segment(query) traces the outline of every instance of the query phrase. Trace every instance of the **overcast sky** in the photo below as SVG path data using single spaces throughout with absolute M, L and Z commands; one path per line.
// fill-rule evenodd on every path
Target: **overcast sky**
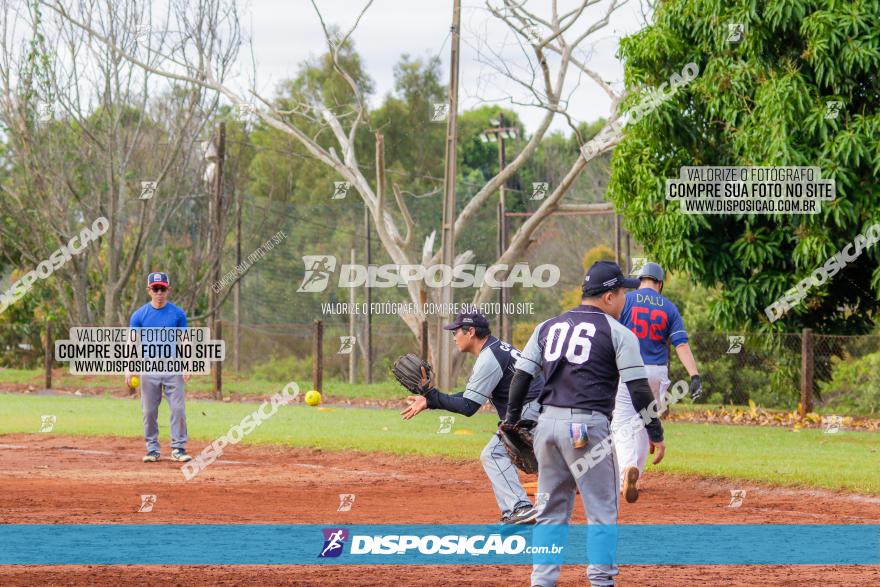
M 375 83 L 374 102 L 393 90 L 393 68 L 404 52 L 416 57 L 439 55 L 443 63 L 444 82 L 448 83 L 449 71 L 452 0 L 376 0 L 364 16 L 353 36 L 356 48 L 364 60 L 366 70 Z M 273 94 L 278 81 L 294 76 L 300 63 L 325 51 L 326 47 L 320 24 L 309 0 L 253 0 L 242 12 L 242 28 L 252 39 L 256 66 L 258 89 L 265 94 Z M 469 109 L 483 102 L 497 103 L 516 109 L 529 130 L 534 129 L 543 112 L 538 109 L 511 105 L 509 95 L 521 102 L 530 101 L 526 90 L 494 73 L 492 68 L 478 61 L 488 42 L 513 67 L 523 66 L 527 63 L 508 29 L 488 13 L 483 3 L 463 0 L 460 84 L 460 109 Z M 605 29 L 592 37 L 593 43 L 585 46 L 581 56 L 607 80 L 621 84 L 623 67 L 615 57 L 618 39 L 641 29 L 642 18 L 637 1 L 632 0 L 619 10 Z M 571 70 L 566 90 L 571 93 L 569 111 L 577 121 L 591 121 L 608 114 L 609 99 L 595 83 Z M 347 31 L 353 24 L 365 2 L 361 0 L 317 0 L 326 23 Z M 598 9 L 581 16 L 579 30 L 583 30 L 603 13 L 610 0 L 602 0 Z M 528 4 L 537 11 L 549 5 L 549 0 L 534 0 Z M 565 129 L 564 121 L 558 116 L 553 128 Z M 560 6 L 574 5 L 571 1 L 560 0 Z M 242 55 L 243 61 L 250 61 L 246 51 Z M 501 4 L 501 0 L 492 0 L 494 6 Z

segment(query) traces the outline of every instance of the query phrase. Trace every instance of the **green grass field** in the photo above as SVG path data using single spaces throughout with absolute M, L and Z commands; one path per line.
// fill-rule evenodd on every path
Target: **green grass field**
M 668 452 L 661 471 L 755 481 L 778 485 L 803 486 L 880 494 L 880 434 L 860 432 L 843 432 L 831 435 L 812 429 L 795 432 L 786 428 L 670 423 L 666 425 Z M 334 408 L 325 411 L 298 405 L 283 408 L 270 420 L 264 423 L 242 442 L 249 444 L 275 444 L 336 450 L 374 451 L 397 454 L 419 454 L 457 459 L 475 459 L 498 422 L 494 415 L 482 413 L 471 418 L 457 417 L 452 434 L 438 434 L 439 416 L 446 412 L 424 412 L 411 421 L 403 422 L 395 410 Z M 141 417 L 139 401 L 111 398 L 30 396 L 0 393 L 0 433 L 37 433 L 42 415 L 51 414 L 58 418 L 51 434 L 70 435 L 110 435 L 140 437 Z M 193 439 L 209 441 L 218 437 L 256 408 L 257 404 L 234 404 L 210 401 L 189 401 L 187 410 L 189 431 Z M 164 401 L 159 419 L 163 432 L 167 432 L 168 413 Z M 462 429 L 474 434 L 454 434 Z
M 324 380 L 324 394 L 345 398 L 363 398 L 377 400 L 399 399 L 407 394 L 396 382 L 386 381 L 370 384 L 351 384 L 337 380 Z M 272 394 L 281 389 L 287 382 L 266 381 L 249 377 L 232 375 L 224 373 L 223 389 L 225 394 L 252 395 Z M 124 389 L 124 377 L 120 375 L 94 376 L 72 375 L 66 372 L 60 373 L 56 370 L 53 377 L 53 388 L 78 388 L 85 389 L 115 387 Z M 45 388 L 45 375 L 42 369 L 18 369 L 0 368 L 0 390 L 3 383 L 30 385 L 38 389 Z M 194 376 L 187 386 L 187 391 L 210 393 L 214 387 L 210 376 Z M 303 391 L 307 391 L 308 387 L 303 387 Z
M 398 400 L 408 395 L 395 381 L 385 381 L 369 384 L 353 384 L 333 379 L 328 379 L 323 382 L 324 394 L 339 398 L 358 398 L 374 400 Z M 249 395 L 266 395 L 274 393 L 281 389 L 287 382 L 269 381 L 255 378 L 224 373 L 223 386 L 224 394 Z M 77 388 L 86 389 L 116 387 L 121 391 L 124 386 L 123 376 L 92 376 L 74 375 L 56 370 L 53 380 L 53 387 L 60 389 L 68 389 Z M 0 393 L 4 383 L 30 385 L 37 389 L 44 389 L 45 382 L 43 369 L 20 369 L 0 368 Z M 209 376 L 194 376 L 187 385 L 187 390 L 191 392 L 210 393 L 213 389 L 213 383 Z M 670 408 L 676 412 L 700 411 L 717 406 L 705 404 L 694 405 L 689 399 L 684 399 Z M 304 392 L 308 390 L 308 383 L 302 381 L 301 388 Z M 746 409 L 749 406 L 737 406 Z M 772 412 L 781 410 L 767 410 Z

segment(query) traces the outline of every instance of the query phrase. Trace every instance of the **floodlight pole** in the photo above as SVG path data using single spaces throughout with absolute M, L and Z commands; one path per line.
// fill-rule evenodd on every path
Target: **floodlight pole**
M 441 263 L 451 267 L 454 262 L 454 226 L 456 219 L 456 199 L 455 195 L 456 171 L 457 115 L 459 64 L 460 26 L 461 0 L 453 0 L 453 21 L 451 29 L 451 37 L 450 83 L 449 87 L 444 182 L 444 195 L 441 234 Z M 443 323 L 451 321 L 450 310 L 453 301 L 451 285 L 441 288 L 441 319 L 437 324 L 438 363 L 438 382 L 440 389 L 449 390 L 452 386 L 452 358 L 451 339 L 442 328 Z
M 499 166 L 499 174 L 506 168 L 506 148 L 505 141 L 508 137 L 515 138 L 517 132 L 515 128 L 507 127 L 503 115 L 499 115 L 497 120 L 490 120 L 494 127 L 484 129 L 481 139 L 485 142 L 498 142 Z M 499 188 L 499 197 L 497 217 L 497 258 L 501 257 L 507 247 L 508 239 L 507 214 L 505 192 L 505 185 L 503 181 Z M 505 313 L 504 308 L 510 300 L 510 294 L 507 288 L 501 286 L 498 293 L 499 310 L 497 316 L 498 336 L 505 341 L 512 341 L 512 321 L 510 316 Z

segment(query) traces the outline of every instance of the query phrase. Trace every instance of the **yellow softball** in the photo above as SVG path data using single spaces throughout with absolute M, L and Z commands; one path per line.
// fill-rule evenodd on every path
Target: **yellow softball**
M 132 376 L 130 380 L 130 386 L 133 390 L 139 387 L 139 382 L 140 384 L 139 377 L 137 376 Z
M 306 404 L 310 406 L 316 406 L 321 404 L 322 398 L 321 394 L 316 390 L 311 390 L 306 393 L 304 400 Z

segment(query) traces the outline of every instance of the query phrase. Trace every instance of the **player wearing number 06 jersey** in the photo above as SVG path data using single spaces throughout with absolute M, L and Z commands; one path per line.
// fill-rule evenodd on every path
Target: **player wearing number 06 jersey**
M 662 414 L 666 404 L 666 393 L 669 386 L 667 340 L 673 345 L 681 361 L 691 376 L 690 392 L 693 399 L 698 399 L 702 393 L 700 379 L 679 310 L 669 299 L 662 295 L 664 272 L 660 265 L 648 262 L 639 272 L 640 288 L 627 293 L 620 321 L 636 335 L 652 392 Z M 621 488 L 627 501 L 631 503 L 638 499 L 638 481 L 644 470 L 649 447 L 649 439 L 642 420 L 631 402 L 626 385 L 621 381 L 618 388 L 611 429 L 621 478 Z
M 649 413 L 652 398 L 636 336 L 617 321 L 625 301 L 625 289 L 639 285 L 635 279 L 625 279 L 616 263 L 601 261 L 591 266 L 582 286 L 582 305 L 538 325 L 516 363 L 516 372 L 511 383 L 507 423 L 517 422 L 533 375 L 543 374 L 545 383 L 539 398 L 541 413 L 534 435 L 534 448 L 539 468 L 538 495 L 545 504 L 539 511 L 534 536 L 541 546 L 552 541 L 569 522 L 578 489 L 587 515 L 588 578 L 593 586 L 613 585 L 618 572 L 615 560 L 617 519 L 619 502 L 618 475 L 609 427 L 619 379 L 623 381 L 629 390 L 631 403 Z M 532 585 L 547 587 L 556 585 L 563 558 L 533 557 Z M 656 464 L 664 454 L 663 433 L 659 418 L 652 417 L 648 424 Z

